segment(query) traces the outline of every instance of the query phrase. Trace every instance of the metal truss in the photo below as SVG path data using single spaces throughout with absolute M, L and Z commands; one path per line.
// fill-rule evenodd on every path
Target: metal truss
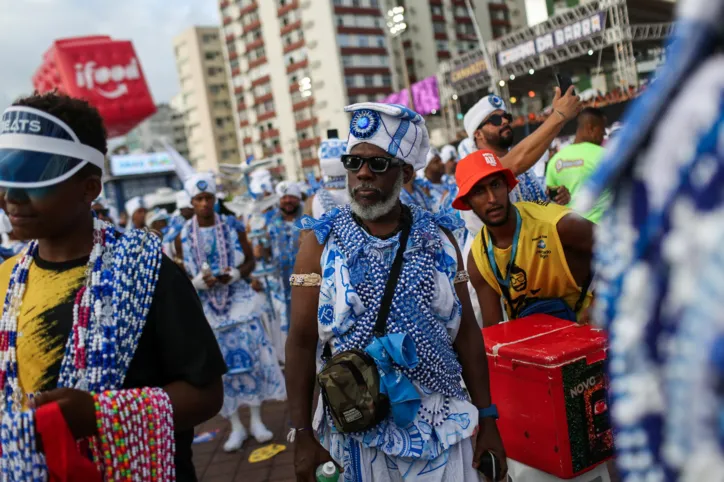
M 640 24 L 630 26 L 630 38 L 632 42 L 643 41 L 653 41 L 665 39 L 670 36 L 673 31 L 675 23 L 671 22 L 664 23 Z

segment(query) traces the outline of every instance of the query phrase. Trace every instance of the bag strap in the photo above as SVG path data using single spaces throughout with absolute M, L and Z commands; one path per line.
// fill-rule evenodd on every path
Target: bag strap
M 374 337 L 380 337 L 385 336 L 387 319 L 391 308 L 392 300 L 402 266 L 403 262 L 403 256 L 407 243 L 411 229 L 411 223 L 407 218 L 407 216 L 403 216 L 403 227 L 400 236 L 399 245 L 390 272 L 386 285 L 385 290 L 375 324 L 373 330 Z
M 400 243 L 395 256 L 386 285 L 377 318 L 373 330 L 374 337 L 380 337 L 385 335 L 386 329 L 386 324 L 391 306 L 391 302 L 403 263 L 403 256 L 407 243 L 411 229 L 411 222 L 408 215 L 403 215 L 401 220 L 402 226 L 402 230 L 400 236 Z M 332 357 L 330 342 L 324 344 L 322 355 L 323 360 L 327 360 Z

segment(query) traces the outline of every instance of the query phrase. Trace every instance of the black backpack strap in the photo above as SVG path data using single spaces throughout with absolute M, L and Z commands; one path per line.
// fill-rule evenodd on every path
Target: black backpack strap
M 582 307 L 591 285 L 594 277 L 594 273 L 593 269 L 591 269 L 588 276 L 584 282 L 582 286 L 582 290 L 580 295 L 575 306 L 574 311 L 577 316 Z
M 403 263 L 403 256 L 407 243 L 411 229 L 411 222 L 407 217 L 403 217 L 403 227 L 400 236 L 400 242 L 390 272 L 386 285 L 385 290 L 375 324 L 373 330 L 374 337 L 380 337 L 385 336 L 387 319 L 391 308 L 391 304 L 395 289 Z

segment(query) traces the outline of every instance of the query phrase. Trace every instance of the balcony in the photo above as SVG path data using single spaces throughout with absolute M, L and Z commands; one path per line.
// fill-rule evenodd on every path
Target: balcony
M 383 36 L 386 34 L 382 28 L 374 27 L 356 27 L 340 25 L 337 28 L 337 33 L 342 34 L 351 34 L 374 35 L 378 35 Z
M 273 95 L 271 92 L 269 93 L 259 97 L 255 97 L 254 100 L 254 106 L 261 105 L 259 104 L 264 104 L 265 102 L 273 100 Z
M 234 94 L 238 95 L 239 94 L 243 93 L 243 88 L 242 86 L 238 86 L 234 88 Z
M 249 5 L 241 9 L 240 10 L 240 14 L 239 12 L 240 17 L 257 10 L 257 4 L 254 2 Z
M 314 158 L 302 159 L 301 164 L 303 168 L 313 168 L 318 166 L 319 164 L 319 159 L 315 157 Z
M 309 60 L 305 59 L 304 60 L 291 64 L 286 67 L 286 71 L 288 75 L 289 74 L 297 70 L 305 68 L 308 66 L 308 61 Z
M 233 68 L 231 71 L 231 76 L 234 77 L 240 75 L 241 71 L 240 68 L 236 67 L 238 68 Z
M 269 157 L 276 154 L 281 154 L 282 151 L 281 146 L 276 145 L 278 146 L 270 147 L 263 147 L 262 149 L 264 157 Z M 273 168 L 269 171 L 274 172 Z
M 265 56 L 253 61 L 249 60 L 248 65 L 249 70 L 264 64 L 268 62 L 266 56 Z
M 435 21 L 441 22 L 445 22 L 445 18 L 444 15 L 432 15 L 432 20 Z
M 246 137 L 242 139 L 242 143 L 245 145 L 252 144 L 252 142 L 253 142 L 251 137 Z
M 454 20 L 456 24 L 468 24 L 472 25 L 473 21 L 469 16 L 465 16 L 461 17 L 460 16 L 456 16 L 455 15 Z
M 279 130 L 277 129 L 268 129 L 270 130 L 263 131 L 260 135 L 260 136 L 262 140 L 279 137 Z
M 361 66 L 359 67 L 344 67 L 344 75 L 369 75 L 380 74 L 384 75 L 386 74 L 390 75 L 390 69 L 387 67 L 367 67 Z
M 438 59 L 448 59 L 451 57 L 451 53 L 448 51 L 437 51 L 437 55 Z
M 383 47 L 343 47 L 340 49 L 342 55 L 380 55 L 380 56 L 388 54 L 387 49 Z
M 263 46 L 264 42 L 263 38 L 259 38 L 259 39 L 253 41 L 246 44 L 246 53 L 248 53 L 251 51 Z
M 261 22 L 260 20 L 256 20 L 246 24 L 243 28 L 243 34 L 246 34 L 261 27 Z
M 230 1 L 228 0 L 222 0 L 220 3 L 220 8 L 223 9 L 229 6 L 230 5 Z
M 298 41 L 288 45 L 284 46 L 283 51 L 284 54 L 286 54 L 293 51 L 298 49 L 304 46 L 304 39 L 303 39 L 298 40 Z
M 270 81 L 270 77 L 271 76 L 267 75 L 265 76 L 255 80 L 251 83 L 251 86 L 254 87 L 267 83 Z
M 352 6 L 334 5 L 334 14 L 342 14 L 361 15 L 377 17 L 381 17 L 382 15 L 379 7 L 356 7 Z
M 248 126 L 249 124 L 249 120 L 247 119 L 242 119 L 244 120 L 240 120 L 239 125 L 240 128 L 243 128 Z
M 293 112 L 296 112 L 305 108 L 313 106 L 314 102 L 314 100 L 312 96 L 293 104 L 292 109 L 293 107 Z
M 435 33 L 434 34 L 434 39 L 437 40 L 448 40 L 448 37 L 446 32 L 437 32 Z
M 318 121 L 316 117 L 296 122 L 295 127 L 297 131 L 302 130 L 312 126 L 316 125 Z
M 263 114 L 261 114 L 257 115 L 257 123 L 265 121 L 271 119 L 275 117 L 275 111 L 270 111 Z
M 238 53 L 235 51 L 230 51 L 229 54 L 229 61 L 234 60 L 238 58 Z
M 227 44 L 231 43 L 235 40 L 235 36 L 234 34 L 230 34 L 225 37 L 225 40 Z
M 223 25 L 225 26 L 229 25 L 232 21 L 233 19 L 230 17 L 224 17 L 223 21 Z
M 300 29 L 302 24 L 300 19 L 288 25 L 281 27 L 280 31 L 280 35 L 285 35 L 295 30 L 296 30 Z
M 303 149 L 319 145 L 320 141 L 319 137 L 309 139 L 299 140 L 298 144 L 300 150 Z
M 286 5 L 282 6 L 278 8 L 277 13 L 278 17 L 282 16 L 290 11 L 297 9 L 299 5 L 297 0 L 293 0 L 293 1 Z

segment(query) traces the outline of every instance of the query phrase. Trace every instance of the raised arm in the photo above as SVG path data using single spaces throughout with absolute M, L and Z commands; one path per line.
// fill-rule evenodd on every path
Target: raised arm
M 497 324 L 503 319 L 503 315 L 500 300 L 500 296 L 488 283 L 483 277 L 478 268 L 471 250 L 468 256 L 468 262 L 467 266 L 471 283 L 476 292 L 481 309 L 483 320 L 483 327 L 489 327 Z
M 560 90 L 557 86 L 552 106 L 553 111 L 549 118 L 532 133 L 520 142 L 500 159 L 503 166 L 510 169 L 516 176 L 527 171 L 540 159 L 563 128 L 567 122 L 575 118 L 581 109 L 582 105 L 579 97 L 573 94 L 573 85 L 562 97 Z

